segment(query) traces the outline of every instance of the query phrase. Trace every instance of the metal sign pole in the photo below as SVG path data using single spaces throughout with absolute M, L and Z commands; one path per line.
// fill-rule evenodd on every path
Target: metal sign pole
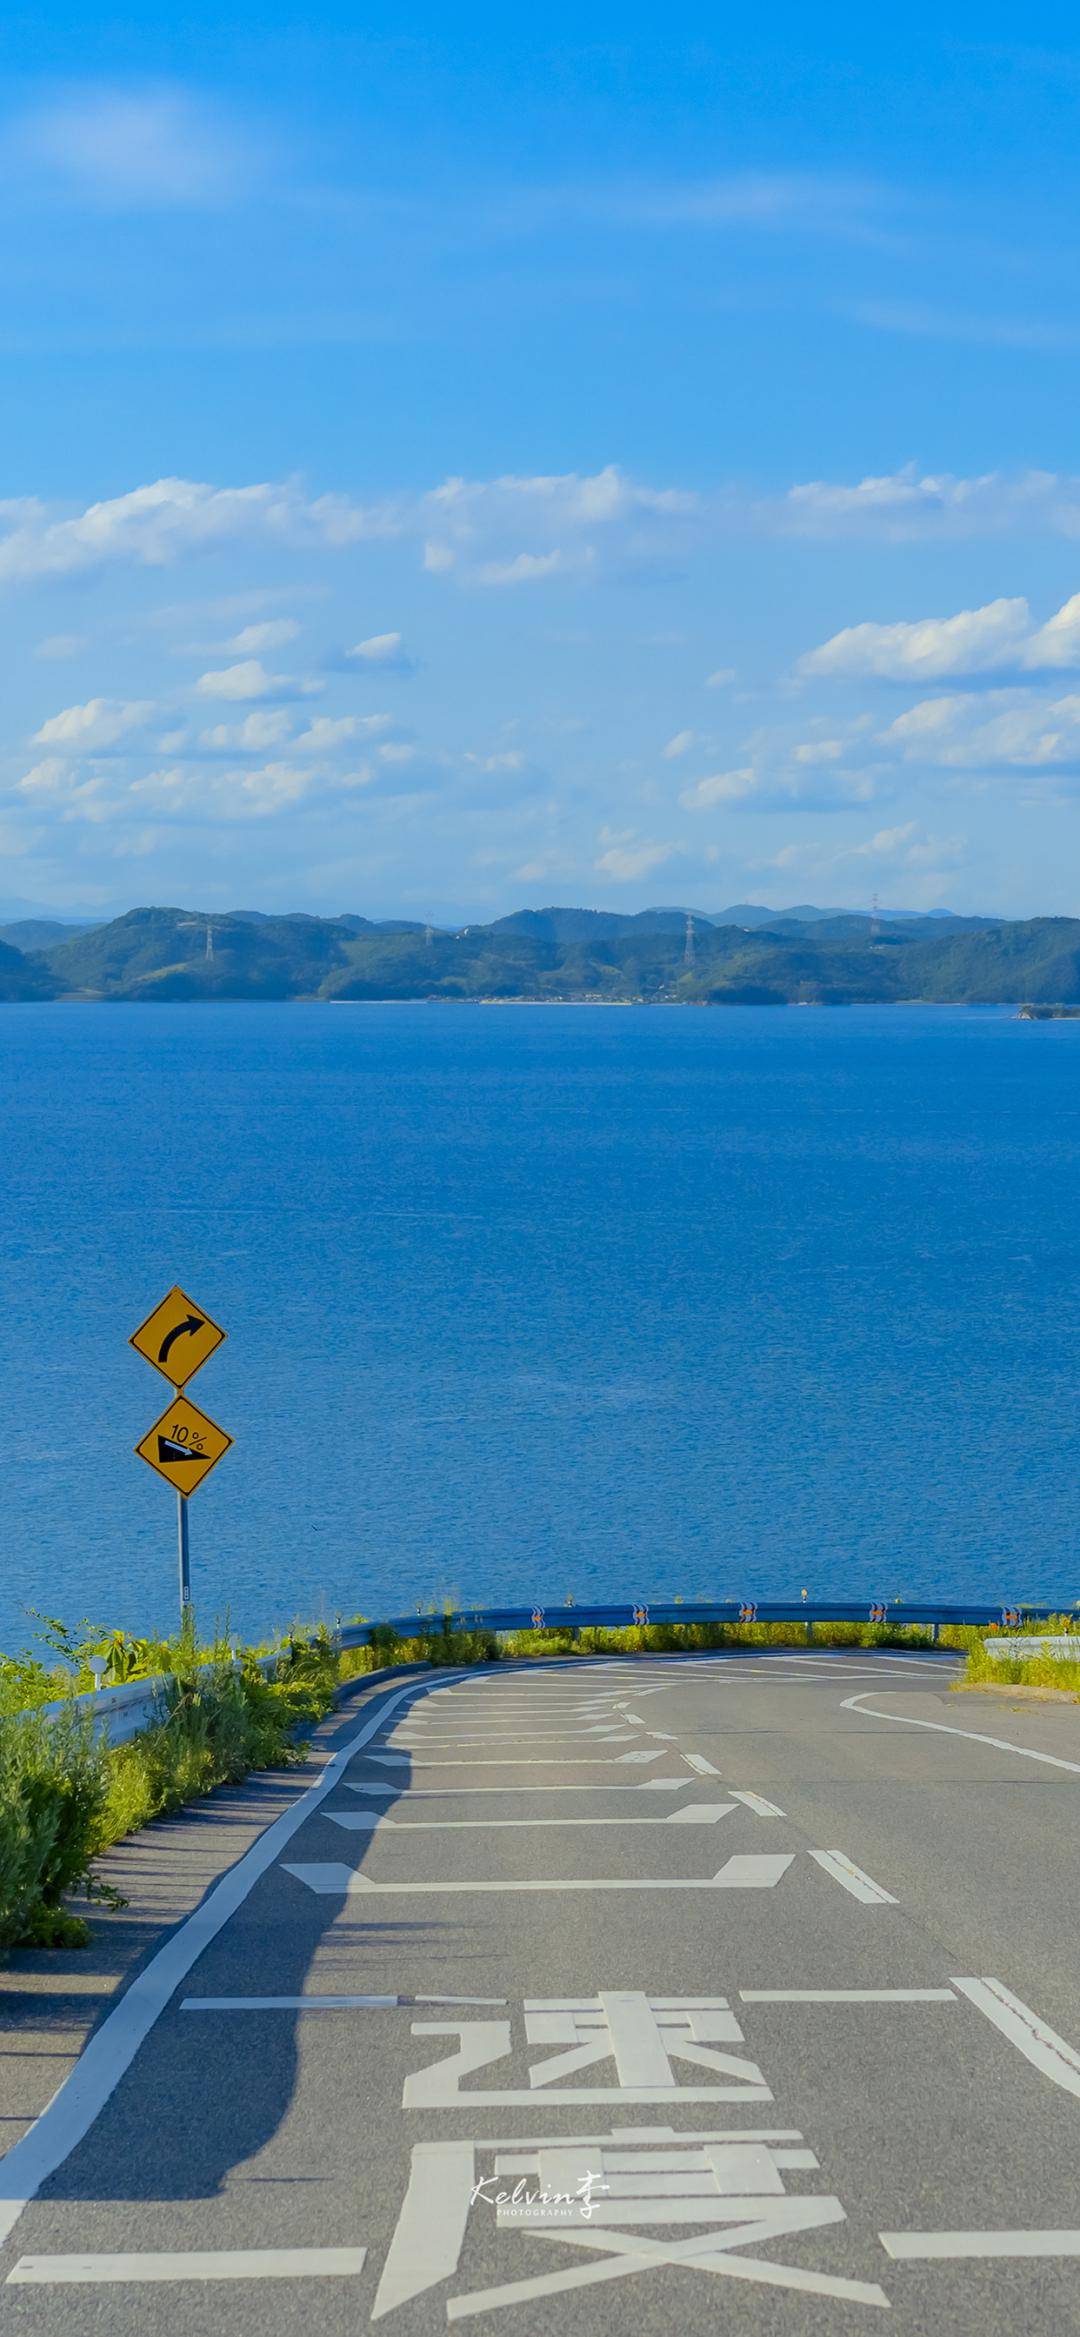
M 179 1579 L 181 1618 L 182 1626 L 185 1621 L 191 1602 L 188 1508 L 188 1498 L 178 1491 L 177 1496 Z

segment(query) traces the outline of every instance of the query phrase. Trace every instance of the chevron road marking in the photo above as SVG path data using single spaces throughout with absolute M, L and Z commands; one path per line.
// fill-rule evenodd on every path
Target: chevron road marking
M 283 1863 L 283 1870 L 318 1895 L 450 1895 L 540 1893 L 603 1891 L 674 1891 L 728 1889 L 769 1889 L 775 1887 L 792 1864 L 795 1853 L 778 1854 L 736 1854 L 711 1878 L 606 1879 L 438 1881 L 377 1882 L 343 1863 L 323 1862 L 307 1864 Z
M 375 1780 L 360 1784 L 345 1780 L 347 1790 L 364 1795 L 387 1795 L 401 1801 L 416 1799 L 458 1800 L 483 1795 L 543 1795 L 545 1799 L 553 1793 L 575 1793 L 602 1794 L 653 1791 L 677 1792 L 689 1789 L 692 1782 L 689 1778 L 652 1777 L 632 1783 L 545 1784 L 538 1786 L 519 1786 L 485 1785 L 476 1787 L 414 1788 L 396 1785 L 392 1782 Z
M 384 1765 L 409 1766 L 416 1768 L 453 1768 L 485 1766 L 495 1766 L 503 1770 L 509 1768 L 551 1766 L 602 1766 L 651 1763 L 662 1758 L 660 1751 L 645 1749 L 619 1755 L 574 1757 L 564 1760 L 554 1756 L 530 1757 L 519 1761 L 509 1756 L 501 1760 L 474 1759 L 470 1760 L 445 1760 L 438 1756 L 428 1759 L 420 1759 L 407 1753 L 373 1753 L 367 1757 Z
M 664 1812 L 656 1816 L 515 1818 L 460 1820 L 416 1820 L 403 1824 L 379 1811 L 330 1811 L 323 1813 L 345 1830 L 358 1832 L 395 1831 L 402 1836 L 414 1831 L 442 1833 L 453 1830 L 478 1830 L 485 1833 L 497 1827 L 516 1832 L 527 1829 L 546 1828 L 633 1826 L 669 1826 L 673 1824 L 714 1824 L 735 1810 L 734 1801 L 709 1804 L 688 1804 L 677 1810 Z

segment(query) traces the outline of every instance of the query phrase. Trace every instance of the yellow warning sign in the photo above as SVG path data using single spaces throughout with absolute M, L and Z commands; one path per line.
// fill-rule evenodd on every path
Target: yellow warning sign
M 202 1483 L 234 1441 L 185 1395 L 179 1394 L 134 1450 L 174 1488 L 186 1498 Z
M 228 1334 L 175 1285 L 132 1336 L 129 1343 L 176 1387 L 184 1386 L 224 1341 Z

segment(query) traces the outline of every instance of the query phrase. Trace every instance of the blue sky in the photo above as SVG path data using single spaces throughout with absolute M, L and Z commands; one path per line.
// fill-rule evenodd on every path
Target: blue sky
M 97 21 L 54 8 L 14 26 L 0 92 L 1 579 L 7 652 L 0 762 L 0 913 L 102 914 L 144 900 L 464 918 L 552 900 L 718 907 L 737 899 L 1074 912 L 1080 793 L 1080 138 L 1080 43 L 1064 11 L 919 13 L 877 27 L 860 11 L 581 10 L 364 12 L 329 5 L 313 23 L 283 6 Z

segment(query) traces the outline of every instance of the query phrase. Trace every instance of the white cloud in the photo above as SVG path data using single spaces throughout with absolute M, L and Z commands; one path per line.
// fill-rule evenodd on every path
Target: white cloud
M 955 866 L 964 858 L 968 842 L 965 836 L 944 837 L 930 834 L 916 822 L 912 821 L 879 831 L 860 844 L 834 855 L 834 865 L 846 860 L 868 859 L 884 865 L 917 869 Z
M 756 793 L 761 785 L 761 775 L 752 764 L 703 777 L 680 793 L 680 803 L 686 808 L 693 810 L 707 810 L 721 804 L 742 801 Z
M 935 679 L 1011 670 L 1053 670 L 1080 666 L 1080 594 L 1075 594 L 1043 626 L 1034 625 L 1026 598 L 1003 598 L 950 617 L 887 624 L 864 623 L 845 629 L 799 660 L 798 670 L 805 676 L 875 677 L 893 679 Z
M 373 774 L 367 765 L 329 776 L 306 764 L 282 761 L 215 771 L 181 762 L 155 770 L 132 782 L 127 792 L 130 803 L 144 813 L 146 809 L 189 823 L 269 817 L 296 809 L 314 799 L 356 793 L 372 783 Z
M 664 760 L 676 760 L 685 755 L 697 742 L 697 734 L 692 730 L 686 729 L 678 732 L 668 741 L 662 751 Z
M 36 646 L 35 655 L 42 660 L 61 661 L 77 655 L 88 646 L 88 637 L 74 633 L 61 633 L 45 637 Z
M 61 93 L 11 124 L 0 141 L 0 159 L 24 188 L 41 182 L 75 199 L 109 208 L 214 207 L 230 199 L 244 184 L 253 158 L 250 147 L 216 109 L 179 87 L 161 86 L 137 89 L 106 85 L 84 86 Z
M 47 757 L 30 769 L 18 783 L 16 792 L 33 803 L 40 803 L 66 822 L 84 820 L 102 824 L 112 816 L 113 802 L 100 775 L 86 772 L 79 760 Z
M 592 546 L 582 546 L 572 562 L 561 548 L 542 552 L 520 551 L 509 558 L 482 562 L 472 570 L 472 580 L 479 584 L 492 587 L 510 586 L 546 579 L 563 572 L 570 566 L 587 567 L 595 556 Z
M 244 627 L 227 642 L 226 646 L 230 651 L 243 655 L 257 655 L 286 646 L 299 636 L 301 628 L 296 620 L 289 618 L 278 618 L 250 624 Z
M 886 301 L 859 301 L 846 311 L 858 322 L 880 332 L 969 344 L 1044 351 L 1075 349 L 1080 338 L 1075 326 L 1065 322 L 1004 314 L 998 308 L 978 313 L 918 302 Z
M 844 741 L 832 738 L 800 743 L 794 750 L 794 759 L 797 764 L 809 767 L 831 764 L 841 759 L 846 750 Z
M 85 574 L 113 565 L 164 568 L 187 556 L 245 542 L 293 548 L 337 548 L 371 537 L 401 532 L 400 523 L 385 512 L 364 509 L 339 496 L 307 497 L 293 484 L 224 488 L 168 477 L 89 507 L 74 517 L 54 518 L 40 505 L 28 500 L 0 508 L 0 582 Z
M 717 689 L 728 686 L 737 679 L 737 670 L 733 667 L 723 667 L 715 670 L 707 676 L 705 686 L 711 689 Z
M 621 883 L 636 881 L 669 861 L 679 849 L 678 845 L 645 840 L 636 836 L 633 831 L 615 831 L 605 827 L 600 833 L 598 841 L 604 848 L 593 863 L 595 872 L 611 882 Z
M 886 190 L 868 181 L 806 172 L 747 172 L 703 179 L 630 182 L 622 186 L 601 187 L 576 196 L 576 206 L 589 216 L 652 227 L 720 227 L 792 228 L 808 233 L 848 233 L 888 201 Z
M 75 751 L 108 749 L 147 721 L 156 711 L 152 702 L 140 701 L 127 702 L 96 698 L 79 705 L 74 705 L 47 719 L 33 735 L 33 743 Z
M 848 748 L 844 741 L 829 739 L 793 745 L 787 737 L 761 732 L 743 748 L 752 758 L 741 766 L 709 775 L 689 785 L 678 797 L 683 808 L 697 813 L 737 806 L 770 811 L 800 806 L 807 810 L 834 810 L 873 799 L 880 785 L 874 770 L 841 765 Z M 861 725 L 856 726 L 850 745 L 866 749 Z
M 95 504 L 72 516 L 58 516 L 30 498 L 0 505 L 0 581 L 63 577 L 117 565 L 165 567 L 183 558 L 242 542 L 301 550 L 338 550 L 366 541 L 414 539 L 430 572 L 448 573 L 462 583 L 498 585 L 535 580 L 559 571 L 587 574 L 606 564 L 636 564 L 669 550 L 706 512 L 701 499 L 680 489 L 646 487 L 612 465 L 593 475 L 509 476 L 477 481 L 452 479 L 433 489 L 363 505 L 342 494 L 310 497 L 294 482 L 223 487 L 169 477 Z
M 17 784 L 20 792 L 30 796 L 51 796 L 62 790 L 70 781 L 72 766 L 69 761 L 56 757 L 43 759 L 29 770 Z
M 369 637 L 359 642 L 346 652 L 346 658 L 362 667 L 387 672 L 405 673 L 413 671 L 413 662 L 406 652 L 401 631 L 390 632 Z
M 294 717 L 284 708 L 251 713 L 238 723 L 221 723 L 199 734 L 199 745 L 215 752 L 243 752 L 264 753 L 290 739 L 294 726 Z
M 597 571 L 605 561 L 636 562 L 665 548 L 699 518 L 703 507 L 698 496 L 678 489 L 652 489 L 633 480 L 615 464 L 593 474 L 507 475 L 486 481 L 450 480 L 420 499 L 418 510 L 426 545 L 425 564 L 432 573 L 453 572 L 462 582 L 498 587 L 538 581 L 558 573 L 585 575 Z
M 968 840 L 964 835 L 943 836 L 929 832 L 915 820 L 882 829 L 862 841 L 830 849 L 813 840 L 785 845 L 773 856 L 756 864 L 759 869 L 821 877 L 854 864 L 872 864 L 886 874 L 891 870 L 926 878 L 961 866 L 968 852 Z
M 325 685 L 321 681 L 268 673 L 259 659 L 251 658 L 223 669 L 207 671 L 194 684 L 196 692 L 202 696 L 237 702 L 292 699 L 319 693 Z
M 921 701 L 894 720 L 880 736 L 879 745 L 900 754 L 904 760 L 940 768 L 970 769 L 999 767 L 1035 770 L 1080 765 L 1080 693 L 1049 700 L 1029 690 L 998 690 L 978 699 L 959 693 Z
M 471 751 L 466 753 L 464 760 L 466 764 L 486 775 L 518 774 L 527 768 L 527 756 L 520 749 L 502 749 L 484 755 Z
M 757 507 L 761 524 L 789 532 L 831 538 L 851 535 L 902 541 L 945 536 L 951 538 L 1036 530 L 1073 536 L 1080 533 L 1080 476 L 1031 470 L 1014 475 L 992 472 L 968 478 L 951 474 L 921 474 L 913 463 L 893 473 L 868 476 L 854 483 L 808 482 L 795 485 L 776 504 Z
M 468 586 L 506 587 L 556 576 L 587 578 L 682 556 L 690 546 L 749 531 L 823 537 L 866 536 L 895 540 L 1031 531 L 1080 536 L 1080 476 L 1042 472 L 968 478 L 919 474 L 914 467 L 851 484 L 819 481 L 798 484 L 776 499 L 755 501 L 730 490 L 704 496 L 679 488 L 646 486 L 611 464 L 594 474 L 508 475 L 486 480 L 451 479 L 428 491 L 404 493 L 367 506 L 341 494 L 310 496 L 294 481 L 227 487 L 168 477 L 64 516 L 28 498 L 0 504 L 0 582 L 89 574 L 109 566 L 162 567 L 234 544 L 329 552 L 376 540 L 414 542 L 427 570 Z M 720 688 L 736 677 L 732 668 L 718 668 L 708 684 Z
M 1024 598 L 1002 599 L 948 618 L 886 624 L 864 623 L 845 629 L 798 661 L 798 670 L 805 676 L 869 676 L 894 679 L 929 678 L 990 671 L 1022 662 L 1024 647 L 1030 632 L 1029 606 Z M 1074 642 L 1080 647 L 1080 614 L 1074 625 Z
M 314 717 L 295 741 L 298 750 L 319 755 L 335 751 L 343 745 L 377 737 L 391 726 L 391 716 L 384 714 L 372 714 L 367 716 Z
M 1050 619 L 1033 633 L 1025 646 L 1022 663 L 1029 670 L 1048 670 L 1080 666 L 1080 593 L 1070 597 Z

